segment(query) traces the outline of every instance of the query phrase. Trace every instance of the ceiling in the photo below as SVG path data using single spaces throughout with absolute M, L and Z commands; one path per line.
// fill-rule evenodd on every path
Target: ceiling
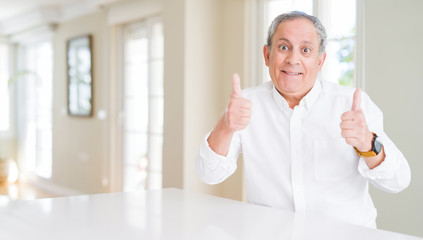
M 119 0 L 0 0 L 0 41 L 6 36 L 9 36 L 45 25 L 54 24 L 70 20 L 99 10 Z
M 60 7 L 71 4 L 76 4 L 80 2 L 84 2 L 84 0 L 0 0 L 0 21 L 22 14 L 41 7 L 47 7 L 56 6 Z

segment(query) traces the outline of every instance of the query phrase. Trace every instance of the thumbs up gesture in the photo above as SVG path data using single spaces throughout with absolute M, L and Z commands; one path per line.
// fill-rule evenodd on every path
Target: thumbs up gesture
M 361 89 L 357 88 L 353 96 L 353 102 L 352 107 L 350 111 L 346 112 L 341 116 L 341 120 L 342 120 L 340 125 L 341 129 L 341 134 L 345 139 L 346 143 L 357 148 L 361 152 L 365 152 L 370 151 L 372 147 L 372 143 L 373 135 L 368 128 L 364 115 L 361 108 Z
M 250 100 L 242 97 L 239 75 L 235 73 L 232 78 L 232 92 L 229 103 L 227 109 L 220 119 L 207 140 L 210 147 L 214 152 L 225 157 L 228 152 L 232 137 L 235 132 L 243 129 L 247 127 L 250 121 L 251 113 L 251 108 L 252 104 Z
M 227 110 L 225 113 L 225 120 L 226 126 L 229 130 L 234 132 L 246 128 L 250 121 L 251 113 L 251 107 L 252 105 L 250 100 L 242 97 L 242 94 L 240 84 L 240 79 L 239 75 L 235 73 L 232 78 L 232 92 L 228 106 Z

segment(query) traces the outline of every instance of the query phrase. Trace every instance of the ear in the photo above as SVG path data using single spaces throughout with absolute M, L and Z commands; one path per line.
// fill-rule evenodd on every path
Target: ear
M 321 70 L 325 61 L 326 57 L 326 52 L 322 53 L 319 57 L 319 61 L 318 65 L 319 67 L 319 71 Z
M 263 49 L 263 53 L 266 66 L 269 67 L 269 63 L 270 51 L 267 45 L 264 45 Z

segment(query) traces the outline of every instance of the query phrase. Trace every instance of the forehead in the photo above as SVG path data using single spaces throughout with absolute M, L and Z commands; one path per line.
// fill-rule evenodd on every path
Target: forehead
M 293 43 L 309 42 L 309 43 L 318 45 L 318 35 L 313 23 L 309 20 L 305 18 L 297 18 L 299 19 L 288 20 L 283 22 L 278 25 L 273 36 L 273 42 L 276 42 L 282 39 L 285 39 Z

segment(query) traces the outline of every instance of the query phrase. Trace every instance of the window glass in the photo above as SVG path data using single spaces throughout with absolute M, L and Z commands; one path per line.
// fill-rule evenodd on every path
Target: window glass
M 0 117 L 0 131 L 5 131 L 9 130 L 9 103 L 8 82 L 9 78 L 8 59 L 8 48 L 7 44 L 0 43 Z
M 124 49 L 124 110 L 125 114 L 124 129 L 124 152 L 123 187 L 124 191 L 130 191 L 147 188 L 148 189 L 161 188 L 162 182 L 162 153 L 163 131 L 163 29 L 161 21 L 154 19 L 148 19 L 140 23 L 136 23 L 128 26 L 124 29 L 125 42 Z
M 16 79 L 18 85 L 20 106 L 19 133 L 19 147 L 22 154 L 22 168 L 25 173 L 34 173 L 39 176 L 45 178 L 51 178 L 52 170 L 52 79 L 53 55 L 52 44 L 48 42 L 41 43 L 25 46 L 21 46 L 23 53 L 19 58 L 21 63 L 23 63 L 21 72 L 25 73 L 20 77 Z
M 356 0 L 346 0 L 342 1 L 328 0 L 324 0 L 321 5 L 324 6 L 322 13 L 325 15 L 321 18 L 326 28 L 328 36 L 327 49 L 326 48 L 327 55 L 325 64 L 320 75 L 324 80 L 331 81 L 343 85 L 350 86 L 354 86 L 355 51 L 356 19 Z

